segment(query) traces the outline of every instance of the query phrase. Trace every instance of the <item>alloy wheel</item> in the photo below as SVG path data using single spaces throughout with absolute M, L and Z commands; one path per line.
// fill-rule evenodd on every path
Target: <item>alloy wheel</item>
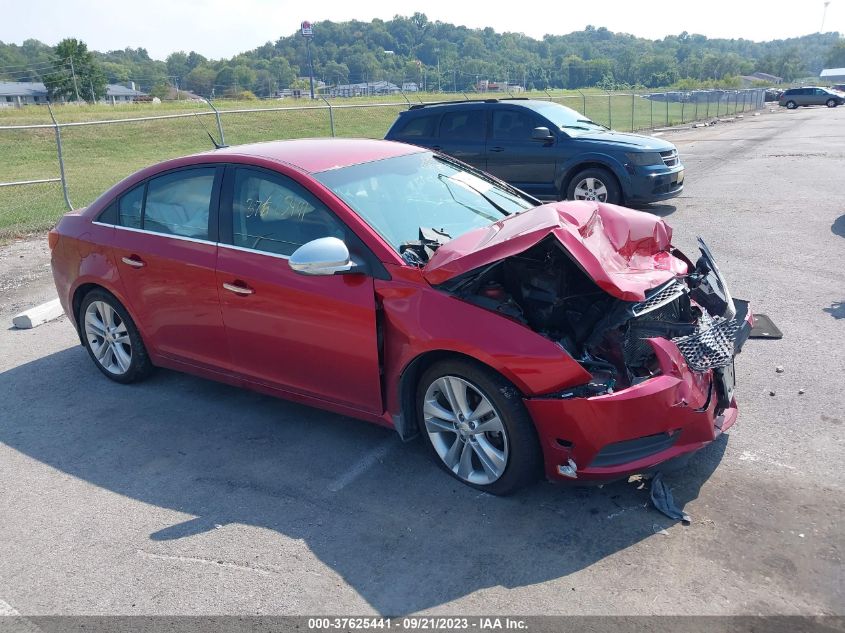
M 132 360 L 132 344 L 126 324 L 112 306 L 103 301 L 93 301 L 87 308 L 85 312 L 84 323 L 86 338 L 96 360 L 106 371 L 117 376 L 123 375 L 129 370 Z
M 579 200 L 586 200 L 606 202 L 608 194 L 607 188 L 601 180 L 593 177 L 583 178 L 574 188 L 574 199 Z
M 461 480 L 477 485 L 488 485 L 499 479 L 508 465 L 509 449 L 507 433 L 499 413 L 488 397 L 475 386 L 462 378 L 454 376 L 442 376 L 430 384 L 424 396 L 423 411 L 424 423 L 432 445 L 443 463 Z

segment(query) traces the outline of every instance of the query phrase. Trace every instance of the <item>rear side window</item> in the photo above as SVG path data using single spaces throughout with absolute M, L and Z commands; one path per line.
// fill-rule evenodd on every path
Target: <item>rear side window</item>
M 801 91 L 797 89 L 791 89 L 786 91 L 785 91 L 784 95 L 786 96 L 790 96 L 798 94 Z
M 141 184 L 128 192 L 121 196 L 118 202 L 118 219 L 121 226 L 133 228 L 141 228 L 141 219 L 143 202 L 145 185 Z
M 175 172 L 149 180 L 143 215 L 143 228 L 149 231 L 198 239 L 208 239 L 208 223 L 216 168 L 212 167 Z
M 484 136 L 484 111 L 477 109 L 473 110 L 461 109 L 456 111 L 445 113 L 442 118 L 440 126 L 440 138 L 458 140 L 483 140 Z
M 438 115 L 434 115 L 410 117 L 399 130 L 398 135 L 404 137 L 430 137 L 434 136 Z

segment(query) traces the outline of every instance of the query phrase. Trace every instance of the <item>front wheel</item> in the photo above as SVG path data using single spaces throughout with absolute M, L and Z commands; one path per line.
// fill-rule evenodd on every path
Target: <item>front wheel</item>
M 789 101 L 785 104 L 788 110 L 789 108 L 790 110 L 798 108 L 797 107 L 797 103 L 793 101 Z
M 119 383 L 130 383 L 142 379 L 148 375 L 153 368 L 138 330 L 127 311 L 113 295 L 102 290 L 93 290 L 86 295 L 80 307 L 79 320 L 85 347 L 98 369 L 109 378 Z
M 599 168 L 590 168 L 577 173 L 571 180 L 566 191 L 566 198 L 572 200 L 587 200 L 617 204 L 621 204 L 621 191 L 614 176 L 609 171 Z
M 827 107 L 829 108 L 833 108 L 837 106 L 838 105 L 835 99 L 829 99 L 826 103 Z
M 507 495 L 539 478 L 542 463 L 536 431 L 519 393 L 511 383 L 490 369 L 465 360 L 456 359 L 435 364 L 424 373 L 418 387 L 417 411 L 424 440 L 432 451 L 437 462 L 454 477 L 471 486 L 496 495 Z

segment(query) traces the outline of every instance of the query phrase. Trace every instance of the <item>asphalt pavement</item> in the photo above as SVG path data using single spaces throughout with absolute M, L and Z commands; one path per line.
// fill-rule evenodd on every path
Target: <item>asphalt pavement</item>
M 696 235 L 705 236 L 736 296 L 751 300 L 754 312 L 768 314 L 784 333 L 782 341 L 750 340 L 736 363 L 740 418 L 730 433 L 696 455 L 687 469 L 666 477 L 677 500 L 694 519 L 687 527 L 650 508 L 647 490 L 625 481 L 600 488 L 542 483 L 510 498 L 495 498 L 463 486 L 436 469 L 419 443 L 402 444 L 394 433 L 365 423 L 162 369 L 141 385 L 119 386 L 97 372 L 65 318 L 25 332 L 11 329 L 11 315 L 24 304 L 49 299 L 51 282 L 43 242 L 23 242 L 0 248 L 0 286 L 7 288 L 0 314 L 0 613 L 45 614 L 442 614 L 843 614 L 843 427 L 845 407 L 845 108 L 813 108 L 773 113 L 663 135 L 678 146 L 687 170 L 683 196 L 647 210 L 665 217 L 675 231 L 675 244 L 694 256 Z

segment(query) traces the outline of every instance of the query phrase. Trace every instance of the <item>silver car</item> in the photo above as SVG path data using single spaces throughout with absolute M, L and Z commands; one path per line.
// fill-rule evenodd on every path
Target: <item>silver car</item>
M 840 93 L 826 88 L 818 87 L 802 87 L 787 90 L 782 94 L 778 102 L 780 106 L 784 106 L 790 109 L 795 109 L 800 106 L 823 105 L 832 108 L 845 103 L 845 97 Z

